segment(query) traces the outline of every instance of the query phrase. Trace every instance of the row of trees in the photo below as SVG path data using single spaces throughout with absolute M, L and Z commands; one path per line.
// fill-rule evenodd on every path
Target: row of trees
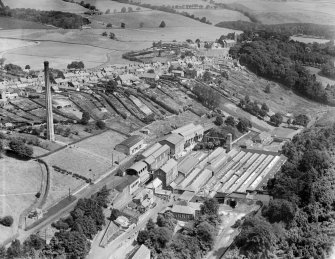
M 284 255 L 288 258 L 325 258 L 330 251 L 335 233 L 332 226 L 335 219 L 334 211 L 335 207 L 335 191 L 333 187 L 335 183 L 334 170 L 332 159 L 335 140 L 335 124 L 322 127 L 313 127 L 298 135 L 290 142 L 284 145 L 282 152 L 289 159 L 274 179 L 270 180 L 268 184 L 268 190 L 274 199 L 262 211 L 262 217 L 257 216 L 248 218 L 241 226 L 241 233 L 236 241 L 236 247 L 227 258 L 240 258 L 254 256 L 262 253 L 266 258 L 270 258 L 270 254 Z
M 139 244 L 144 244 L 149 247 L 154 257 L 156 256 L 160 259 L 172 259 L 191 258 L 200 259 L 205 254 L 213 248 L 217 228 L 220 222 L 218 214 L 218 202 L 214 199 L 207 199 L 201 207 L 200 217 L 182 227 L 176 234 L 173 235 L 177 222 L 171 212 L 167 212 L 157 217 L 157 222 L 155 223 L 150 219 L 146 225 L 146 229 L 139 232 L 137 239 Z
M 205 106 L 211 109 L 215 109 L 219 107 L 220 101 L 220 95 L 214 90 L 209 87 L 202 84 L 197 84 L 193 89 L 193 93 L 197 96 L 198 100 Z
M 59 230 L 50 241 L 50 244 L 46 244 L 45 240 L 36 235 L 31 235 L 22 245 L 19 240 L 14 240 L 8 249 L 0 248 L 0 258 L 85 258 L 89 253 L 91 244 L 90 240 L 100 231 L 105 223 L 105 217 L 102 209 L 107 206 L 107 198 L 109 194 L 109 190 L 105 187 L 89 199 L 80 199 L 74 209 L 70 214 L 70 216 L 52 224 L 55 228 Z

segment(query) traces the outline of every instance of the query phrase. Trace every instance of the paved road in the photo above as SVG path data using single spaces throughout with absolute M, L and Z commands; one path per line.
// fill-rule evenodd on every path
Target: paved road
M 131 156 L 127 158 L 122 162 L 121 162 L 119 166 L 111 170 L 107 176 L 98 182 L 93 185 L 89 185 L 85 188 L 81 190 L 77 193 L 75 195 L 77 199 L 89 197 L 100 190 L 103 186 L 108 185 L 109 188 L 113 188 L 117 186 L 120 182 L 124 181 L 124 178 L 116 178 L 115 175 L 119 168 L 123 168 L 132 163 L 134 158 L 135 157 Z M 43 228 L 49 224 L 60 219 L 68 214 L 72 211 L 78 201 L 76 200 L 56 213 L 45 220 L 35 227 L 27 231 L 19 230 L 19 237 L 18 239 L 22 242 L 32 234 L 36 233 Z
M 141 220 L 134 229 L 127 232 L 113 241 L 105 248 L 99 247 L 97 239 L 92 245 L 91 251 L 87 258 L 88 259 L 118 259 L 117 251 L 122 245 L 130 239 L 134 237 L 138 231 L 144 228 L 147 222 L 151 218 L 155 218 L 162 209 L 168 206 L 173 204 L 173 201 L 167 203 L 167 202 L 157 198 L 157 206 L 150 210 L 148 210 Z

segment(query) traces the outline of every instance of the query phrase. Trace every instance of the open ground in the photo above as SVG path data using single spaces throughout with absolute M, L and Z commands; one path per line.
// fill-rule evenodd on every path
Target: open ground
M 182 11 L 186 12 L 190 14 L 194 14 L 195 17 L 200 17 L 198 18 L 206 17 L 206 19 L 210 21 L 214 25 L 221 22 L 226 21 L 235 21 L 239 20 L 246 21 L 250 21 L 250 19 L 246 16 L 239 12 L 225 9 L 218 9 L 212 10 L 214 9 L 178 9 L 178 11 L 182 12 Z
M 23 0 L 25 1 L 19 0 L 3 0 L 4 5 L 8 6 L 11 8 L 29 8 L 33 9 L 49 11 L 51 10 L 55 11 L 59 11 L 75 13 L 82 13 L 88 10 L 79 5 L 74 3 L 67 2 L 60 0 Z
M 111 13 L 117 12 L 121 12 L 122 7 L 126 7 L 128 12 L 128 8 L 130 7 L 134 10 L 132 11 L 146 11 L 151 9 L 140 7 L 139 6 L 140 10 L 136 10 L 137 6 L 128 4 L 120 3 L 115 1 L 107 0 L 86 0 L 85 3 L 88 3 L 94 6 L 96 6 L 96 8 L 105 13 L 109 8 Z
M 84 180 L 76 178 L 70 175 L 61 173 L 55 170 L 53 166 L 56 166 L 60 168 L 79 175 L 96 180 L 116 166 L 115 161 L 121 162 L 126 156 L 123 154 L 114 150 L 114 147 L 125 139 L 125 136 L 112 131 L 107 131 L 103 133 L 96 135 L 74 144 L 70 145 L 66 148 L 49 155 L 42 159 L 49 164 L 51 171 L 51 177 L 50 192 L 44 208 L 47 208 L 67 195 L 70 189 L 71 193 L 77 190 L 83 185 L 88 184 Z
M 18 228 L 19 218 L 21 213 L 32 205 L 35 200 L 35 196 L 40 190 L 44 173 L 46 175 L 45 168 L 35 161 L 22 161 L 9 157 L 1 158 L 0 175 L 0 217 L 11 215 L 14 219 L 14 223 L 12 227 L 5 227 L 0 224 L 0 244 L 7 238 L 15 234 Z
M 96 67 L 103 64 L 116 64 L 121 63 L 126 64 L 131 62 L 122 59 L 122 54 L 127 51 L 144 49 L 152 46 L 152 42 L 160 39 L 163 41 L 184 41 L 187 39 L 214 40 L 218 38 L 222 35 L 234 31 L 228 29 L 215 27 L 178 15 L 155 11 L 130 14 L 117 14 L 98 16 L 94 18 L 97 24 L 98 21 L 111 22 L 122 21 L 123 17 L 133 17 L 126 22 L 131 28 L 121 29 L 110 29 L 106 31 L 115 33 L 117 40 L 113 40 L 100 35 L 107 29 L 71 30 L 33 30 L 3 31 L 1 36 L 18 39 L 24 39 L 32 41 L 40 41 L 39 45 L 28 47 L 24 49 L 11 50 L 4 54 L 7 63 L 12 63 L 20 65 L 25 65 L 29 64 L 33 69 L 41 69 L 45 59 L 49 60 L 51 67 L 55 68 L 64 69 L 72 60 L 82 60 L 88 68 Z M 162 20 L 166 20 L 167 28 L 157 28 Z M 147 24 L 147 28 L 138 28 L 141 21 Z
M 294 1 L 273 1 L 251 0 L 217 0 L 214 2 L 221 3 L 232 3 L 236 4 L 241 8 L 256 16 L 258 20 L 265 24 L 290 23 L 302 22 L 305 23 L 332 24 L 335 24 L 335 1 L 314 1 L 310 0 Z

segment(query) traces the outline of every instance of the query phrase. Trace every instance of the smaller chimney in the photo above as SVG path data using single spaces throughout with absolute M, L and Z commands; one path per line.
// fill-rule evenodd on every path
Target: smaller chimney
M 227 141 L 226 139 L 227 143 L 227 150 L 226 148 L 227 152 L 228 152 L 232 150 L 232 135 L 233 134 L 229 133 L 227 135 Z

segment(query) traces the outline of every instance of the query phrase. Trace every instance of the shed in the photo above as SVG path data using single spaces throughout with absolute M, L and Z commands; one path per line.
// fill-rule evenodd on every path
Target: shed
M 115 146 L 115 150 L 123 153 L 127 155 L 131 155 L 135 153 L 142 148 L 144 141 L 143 137 L 139 135 L 133 135 L 125 140 L 119 144 Z

